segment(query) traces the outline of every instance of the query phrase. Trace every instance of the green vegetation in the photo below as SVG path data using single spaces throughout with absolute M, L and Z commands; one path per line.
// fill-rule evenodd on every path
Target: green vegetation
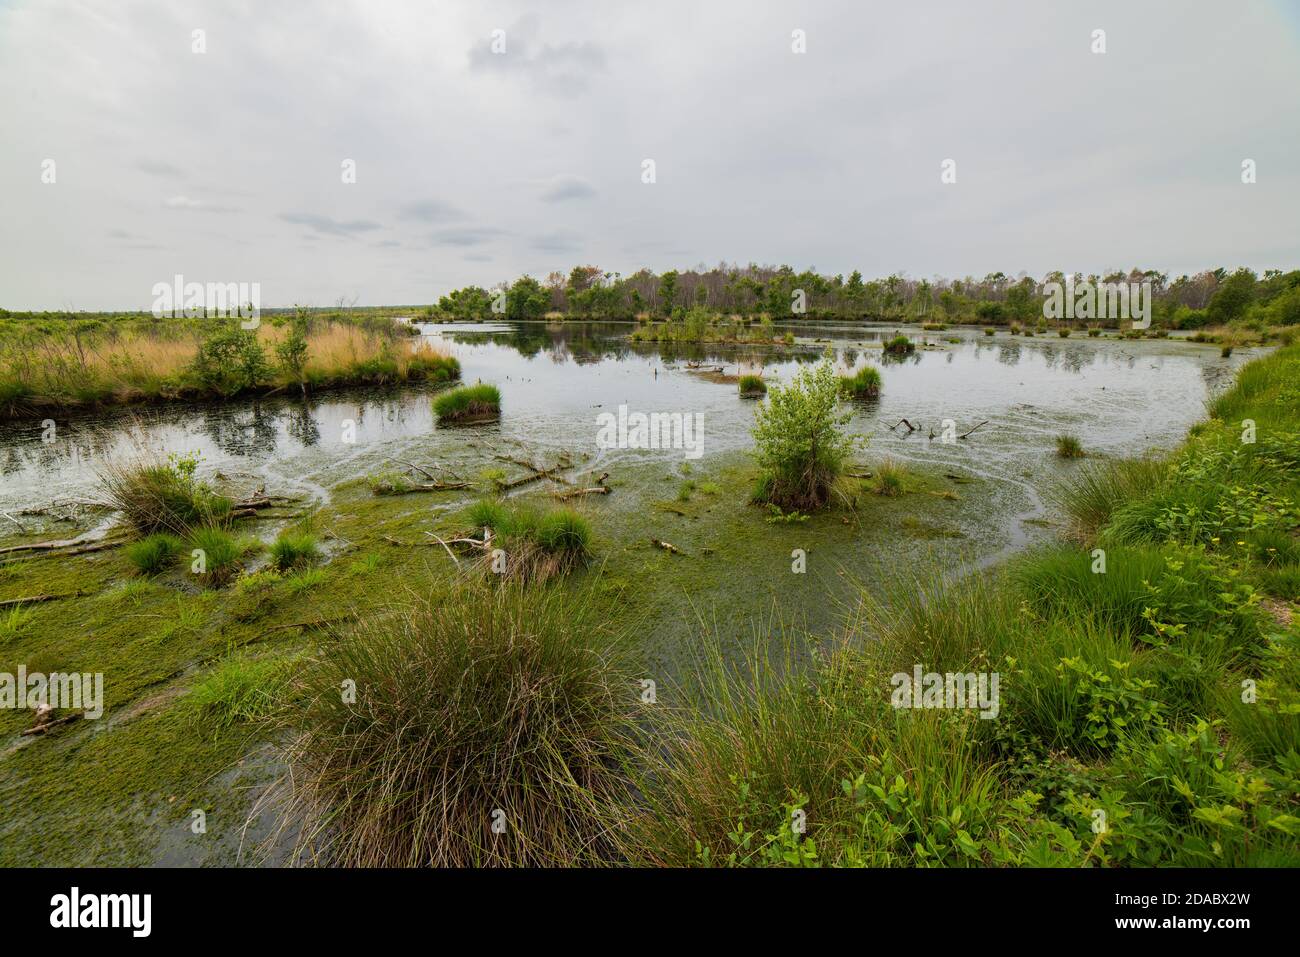
M 852 375 L 840 377 L 840 389 L 843 394 L 852 398 L 876 398 L 880 395 L 882 378 L 878 369 L 873 366 L 864 366 Z
M 845 435 L 842 429 L 849 417 L 838 412 L 839 384 L 830 359 L 826 358 L 815 366 L 801 369 L 788 386 L 772 386 L 766 401 L 757 409 L 753 433 L 756 444 L 755 456 L 762 472 L 754 497 L 757 502 L 774 504 L 784 509 L 809 511 L 825 506 L 835 493 L 848 456 L 859 443 L 856 437 Z
M 129 544 L 124 549 L 127 559 L 144 575 L 156 575 L 168 567 L 184 548 L 184 542 L 176 536 L 164 533 L 156 533 Z
M 761 375 L 749 374 L 739 376 L 739 394 L 743 397 L 761 397 L 767 393 L 767 386 Z
M 884 343 L 883 348 L 885 353 L 895 355 L 904 355 L 915 351 L 916 345 L 907 336 L 899 334 Z
M 1055 437 L 1056 453 L 1059 457 L 1069 459 L 1081 458 L 1085 455 L 1080 438 L 1071 434 L 1060 434 Z
M 172 454 L 164 461 L 145 453 L 133 458 L 111 462 L 100 473 L 100 483 L 110 503 L 120 511 L 126 524 L 145 536 L 160 531 L 183 536 L 191 529 L 200 526 L 225 524 L 232 508 L 231 500 L 215 492 L 209 484 L 197 478 L 198 457 Z
M 242 653 L 232 653 L 221 660 L 190 692 L 189 705 L 195 709 L 199 725 L 208 733 L 219 733 L 237 722 L 255 722 L 269 717 L 283 704 L 289 681 L 286 662 L 278 658 L 254 658 Z
M 1295 468 L 1300 459 L 1300 397 L 1293 387 L 1300 348 L 1254 362 L 1167 468 L 1150 462 L 1097 465 L 1074 477 L 1081 547 L 1051 546 L 1022 557 L 997 575 L 901 587 L 891 602 L 866 602 L 867 642 L 853 628 L 810 668 L 793 637 L 775 657 L 761 644 L 738 670 L 715 644 L 707 647 L 637 785 L 647 809 L 625 828 L 622 849 L 633 862 L 659 865 L 1296 866 L 1300 772 L 1300 650 L 1296 627 L 1262 613 L 1254 582 L 1296 558 Z M 890 688 L 917 666 L 934 673 L 1000 672 L 1000 701 L 995 720 L 982 720 L 973 709 L 899 709 Z M 1239 417 L 1270 423 L 1254 443 L 1242 443 Z M 791 821 L 802 810 L 808 833 L 796 833 Z
M 868 281 L 856 270 L 848 276 L 828 276 L 791 266 L 725 265 L 706 270 L 671 270 L 659 275 L 645 269 L 625 276 L 590 266 L 575 267 L 568 276 L 552 272 L 543 285 L 526 276 L 503 288 L 509 318 L 647 319 L 659 315 L 681 325 L 687 307 L 709 310 L 733 323 L 763 316 L 797 320 L 839 319 L 921 323 L 928 332 L 954 324 L 1010 325 L 1012 334 L 1046 332 L 1041 320 L 1049 283 L 1064 284 L 1065 274 L 1056 271 L 1037 279 L 1026 276 L 1017 279 L 999 270 L 980 278 L 914 280 L 897 274 Z M 1077 288 L 1104 283 L 1148 284 L 1153 329 L 1253 330 L 1256 335 L 1278 336 L 1280 330 L 1300 325 L 1300 270 L 1269 270 L 1260 276 L 1247 269 L 1216 269 L 1174 277 L 1156 270 L 1135 268 L 1111 273 L 1075 277 Z M 494 318 L 491 294 L 478 287 L 468 287 L 445 296 L 430 313 L 434 319 L 483 322 Z M 802 291 L 806 309 L 796 314 L 791 309 L 797 290 Z M 675 338 L 675 332 L 655 332 L 644 339 Z M 1119 318 L 1097 321 L 1118 330 Z
M 628 794 L 622 770 L 629 741 L 632 680 L 619 667 L 618 646 L 588 601 L 567 599 L 551 589 L 469 586 L 439 603 L 422 603 L 357 628 L 325 646 L 304 675 L 306 704 L 293 723 L 294 807 L 308 822 L 299 850 L 304 858 L 325 847 L 327 863 L 351 866 L 575 865 L 613 862 L 617 806 Z M 353 698 L 339 692 L 350 683 L 358 690 Z
M 490 548 L 485 547 L 481 562 L 491 572 L 502 577 L 527 581 L 542 580 L 566 573 L 586 562 L 591 554 L 592 531 L 587 520 L 573 509 L 562 507 L 540 510 L 526 503 L 505 503 L 482 499 L 467 510 L 467 518 L 471 526 L 481 532 L 485 530 L 490 534 Z M 491 553 L 499 548 L 504 554 L 497 557 Z
M 429 379 L 438 383 L 459 377 L 457 360 L 426 344 L 410 345 L 411 326 L 386 317 L 363 314 L 313 314 L 299 309 L 289 315 L 266 315 L 256 330 L 244 330 L 237 320 L 192 318 L 41 316 L 20 317 L 0 311 L 0 418 L 39 415 L 45 410 L 228 397 L 291 388 L 301 394 L 342 385 L 391 383 Z
M 434 412 L 439 422 L 475 421 L 498 416 L 500 412 L 500 392 L 496 386 L 480 383 L 470 386 L 458 387 L 442 393 L 435 397 L 433 401 Z
M 254 546 L 250 543 L 223 529 L 215 527 L 201 527 L 190 532 L 188 544 L 193 555 L 191 570 L 204 584 L 214 587 L 226 584 L 238 573 L 241 567 L 240 561 Z
M 276 568 L 281 571 L 303 568 L 319 558 L 320 550 L 316 537 L 308 532 L 298 532 L 287 530 L 280 534 L 270 547 L 271 558 Z
M 906 489 L 906 479 L 908 472 L 906 466 L 887 458 L 877 466 L 873 476 L 872 491 L 876 494 L 888 497 L 895 497 L 904 493 Z

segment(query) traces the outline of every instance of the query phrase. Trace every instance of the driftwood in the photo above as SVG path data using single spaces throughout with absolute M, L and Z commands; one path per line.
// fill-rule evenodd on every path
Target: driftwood
M 80 597 L 89 593 L 83 592 L 71 592 L 73 593 L 55 594 L 45 594 L 11 599 L 0 601 L 0 607 L 4 607 L 32 603 L 37 603 L 67 598 Z
M 988 424 L 989 420 L 985 420 L 978 424 L 966 432 L 958 436 L 959 439 L 964 439 L 984 425 Z
M 562 501 L 590 494 L 608 494 L 612 490 L 604 484 L 610 474 L 606 472 L 596 479 L 595 486 L 584 488 L 576 488 L 561 492 L 554 493 L 554 497 Z
M 683 554 L 680 549 L 670 543 L 654 538 L 650 539 L 652 545 L 663 549 L 669 553 L 679 555 Z
M 126 538 L 121 538 L 98 540 L 90 539 L 84 534 L 71 539 L 48 541 L 15 545 L 0 549 L 0 555 L 27 551 L 46 552 L 64 549 L 73 549 L 73 551 L 61 552 L 65 555 L 96 551 L 117 546 L 125 542 Z
M 572 468 L 573 464 L 567 455 L 562 456 L 555 466 L 548 468 L 539 466 L 531 462 L 505 455 L 497 454 L 494 458 L 517 465 L 529 470 L 531 474 L 509 481 L 497 480 L 497 487 L 502 490 L 510 489 L 542 479 L 547 479 L 562 484 L 571 484 L 568 479 L 556 473 Z
M 899 422 L 889 428 L 891 432 L 897 429 L 899 425 L 906 425 L 909 434 L 912 432 L 918 431 L 918 428 L 912 425 L 906 418 L 902 418 Z

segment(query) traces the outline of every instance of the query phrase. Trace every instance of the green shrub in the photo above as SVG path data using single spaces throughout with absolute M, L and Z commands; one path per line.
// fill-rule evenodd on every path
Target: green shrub
M 742 397 L 755 397 L 765 395 L 767 391 L 766 383 L 760 375 L 746 374 L 739 377 L 739 392 Z
M 242 329 L 237 322 L 229 321 L 215 325 L 201 343 L 192 363 L 191 372 L 204 389 L 226 396 L 256 387 L 271 378 L 271 369 L 255 331 Z
M 767 481 L 760 501 L 791 509 L 811 510 L 827 504 L 843 471 L 845 461 L 860 440 L 841 431 L 849 416 L 838 413 L 838 384 L 831 361 L 825 359 L 817 365 L 801 369 L 788 386 L 772 386 L 766 401 L 757 410 L 753 432 L 758 463 Z

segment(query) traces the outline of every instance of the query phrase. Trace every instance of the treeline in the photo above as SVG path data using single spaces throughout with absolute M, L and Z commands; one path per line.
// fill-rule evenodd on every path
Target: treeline
M 424 314 L 445 320 L 480 321 L 494 318 L 537 319 L 548 317 L 621 319 L 680 315 L 693 306 L 748 317 L 967 322 L 1002 324 L 1040 320 L 1048 283 L 1064 283 L 1067 277 L 1058 270 L 1038 280 L 1023 273 L 1013 277 L 999 271 L 980 278 L 917 280 L 898 274 L 866 281 L 860 272 L 830 276 L 786 266 L 730 265 L 723 263 L 711 269 L 672 270 L 659 274 L 643 269 L 627 276 L 592 266 L 576 266 L 566 275 L 553 271 L 543 282 L 528 276 L 490 288 L 468 286 L 448 293 Z M 1246 268 L 1209 270 L 1171 280 L 1167 273 L 1137 269 L 1101 275 L 1074 274 L 1073 283 L 1150 283 L 1153 326 L 1185 330 L 1246 320 L 1270 326 L 1300 324 L 1300 271 L 1268 270 L 1261 276 Z

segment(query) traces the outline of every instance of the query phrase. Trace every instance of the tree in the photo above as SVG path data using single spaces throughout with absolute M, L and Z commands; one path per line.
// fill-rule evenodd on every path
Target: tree
M 1222 280 L 1210 301 L 1207 310 L 1210 321 L 1216 324 L 1225 324 L 1243 316 L 1253 300 L 1255 293 L 1256 277 L 1254 272 L 1243 267 Z
M 295 307 L 294 315 L 289 319 L 289 333 L 275 348 L 278 363 L 285 374 L 298 383 L 303 397 L 307 395 L 306 379 L 304 374 L 308 351 L 307 333 L 310 326 L 310 319 L 301 307 Z
M 679 275 L 676 270 L 671 270 L 661 274 L 658 293 L 660 311 L 666 315 L 671 315 L 677 292 L 677 283 Z
M 535 319 L 543 317 L 548 309 L 549 295 L 538 281 L 528 276 L 522 276 L 509 289 L 506 302 L 506 317 L 512 319 Z

